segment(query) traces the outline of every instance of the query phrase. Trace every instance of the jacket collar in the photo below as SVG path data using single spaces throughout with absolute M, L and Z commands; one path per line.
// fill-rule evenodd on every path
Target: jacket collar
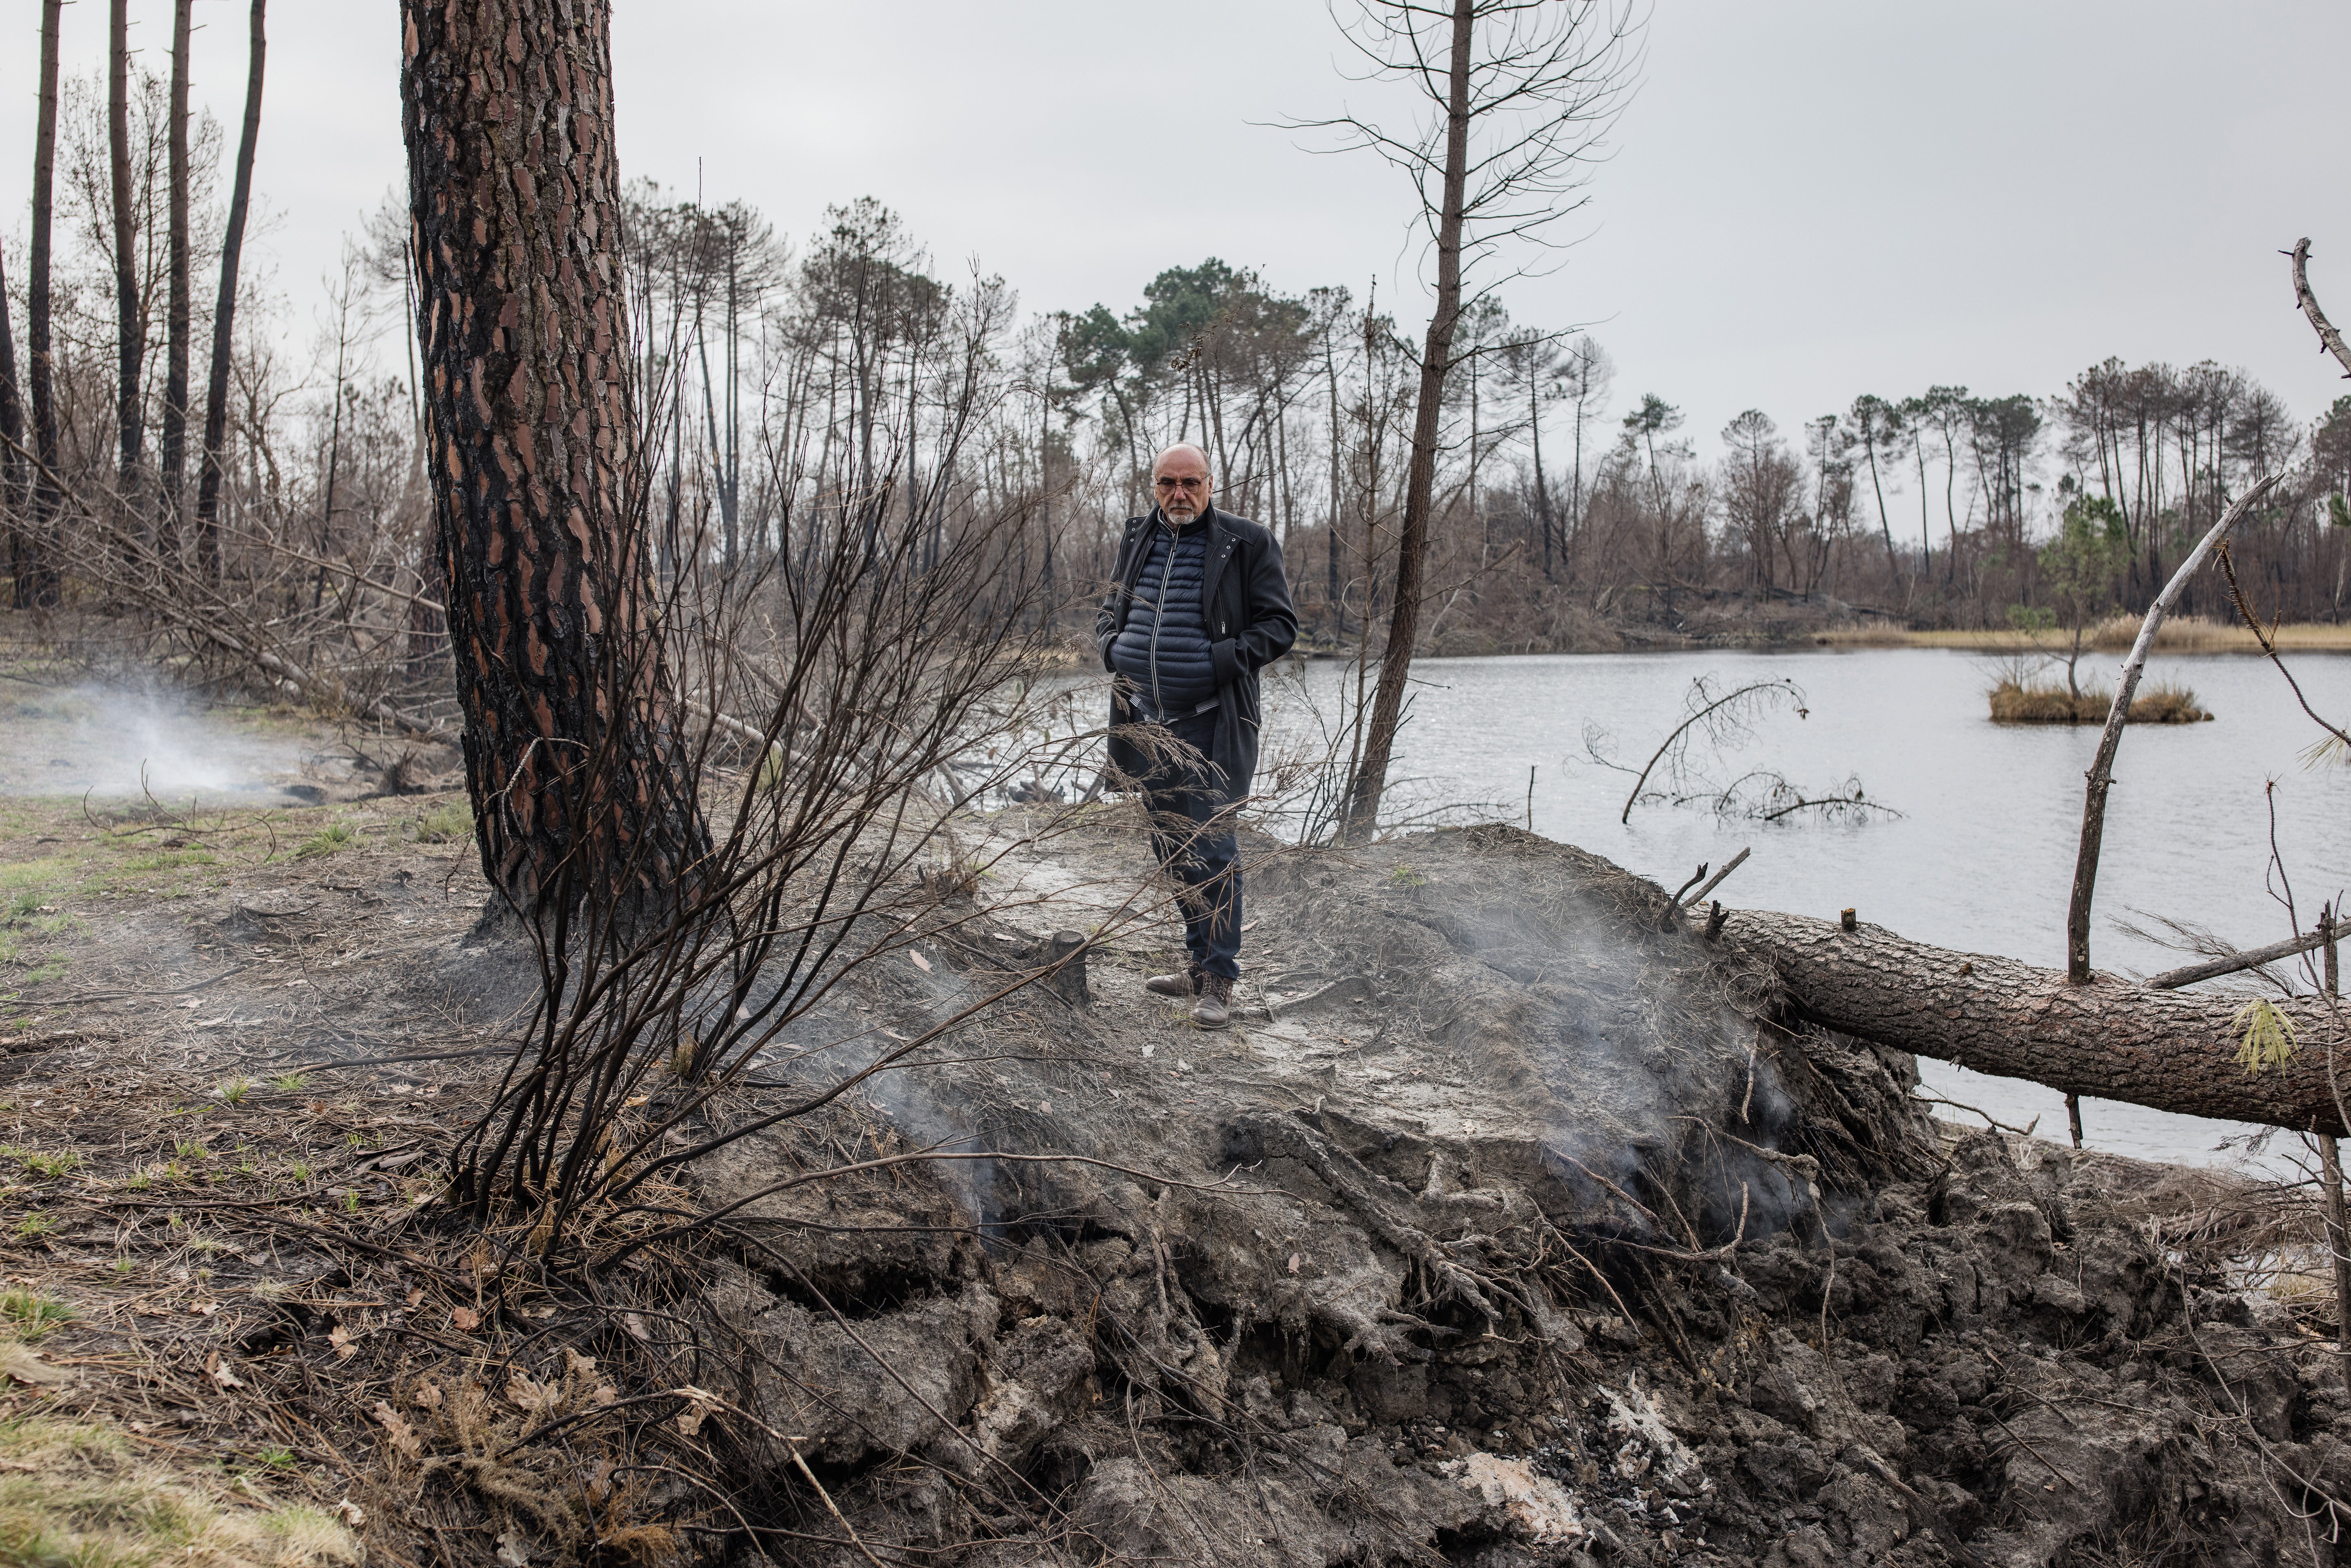
M 1185 525 L 1186 528 L 1205 524 L 1212 535 L 1217 530 L 1217 511 L 1211 503 L 1190 525 Z M 1171 531 L 1185 531 L 1174 528 L 1165 517 L 1163 509 L 1155 504 L 1145 518 L 1145 522 L 1153 526 L 1171 526 Z
M 1211 504 L 1196 522 L 1206 522 L 1207 529 L 1202 585 L 1202 607 L 1204 615 L 1210 613 L 1222 571 L 1239 538 L 1229 526 L 1229 515 L 1223 514 Z M 1133 591 L 1149 551 L 1138 549 L 1132 555 L 1123 583 L 1128 591 Z M 1150 512 L 1134 521 L 1138 531 L 1160 527 L 1161 514 L 1155 504 Z

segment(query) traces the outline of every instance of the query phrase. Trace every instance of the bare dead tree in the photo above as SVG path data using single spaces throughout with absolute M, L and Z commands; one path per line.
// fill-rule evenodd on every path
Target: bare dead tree
M 117 422 L 120 455 L 117 486 L 121 500 L 137 514 L 144 442 L 144 414 L 141 391 L 145 354 L 144 314 L 141 304 L 135 246 L 129 108 L 130 49 L 128 32 L 128 0 L 110 0 L 108 118 L 117 324 Z
M 191 350 L 190 248 L 189 50 L 193 0 L 174 0 L 169 106 L 166 362 L 160 446 L 161 478 L 158 523 L 167 559 L 174 555 L 179 542 L 183 496 Z
M 1440 454 L 1445 387 L 1457 361 L 1454 338 L 1465 306 L 1464 276 L 1518 241 L 1541 241 L 1544 229 L 1582 204 L 1574 194 L 1623 99 L 1635 65 L 1631 43 L 1639 17 L 1632 0 L 1457 0 L 1444 7 L 1407 0 L 1364 0 L 1357 19 L 1341 28 L 1374 78 L 1408 83 L 1428 110 L 1410 130 L 1392 130 L 1354 115 L 1297 123 L 1342 132 L 1344 144 L 1374 152 L 1413 180 L 1436 263 L 1436 303 L 1424 342 L 1387 641 L 1364 750 L 1350 786 L 1345 831 L 1359 839 L 1375 829 L 1415 649 Z M 1501 280 L 1489 277 L 1470 298 L 1482 298 Z
M 2183 560 L 2147 613 L 2124 668 L 2087 780 L 2083 822 L 2068 914 L 2067 942 L 2069 978 L 2077 985 L 2091 981 L 2089 940 L 2092 909 L 2112 767 L 2139 678 L 2163 621 L 2210 553 L 2277 485 L 2283 475 L 2262 477 L 2236 498 L 2225 515 Z
M 234 324 L 243 237 L 250 204 L 252 174 L 260 120 L 266 50 L 265 0 L 252 0 L 249 16 L 249 64 L 244 112 L 221 258 L 203 439 L 204 449 L 196 511 L 197 553 L 201 570 L 216 576 L 220 566 L 217 522 L 226 434 L 229 384 L 234 349 Z
M 61 0 L 44 0 L 27 288 L 29 378 L 34 444 L 40 466 L 33 480 L 30 517 L 17 535 L 11 565 L 14 601 L 17 609 L 47 608 L 58 601 L 59 579 L 49 534 L 60 497 L 53 479 L 58 451 L 52 350 L 51 254 Z
M 25 440 L 24 415 L 4 260 L 0 262 L 0 528 L 5 528 L 8 559 L 12 570 L 22 551 L 21 534 L 26 521 L 25 513 L 26 465 L 19 455 Z
M 2243 1066 L 2244 998 L 2222 993 L 2153 988 L 2105 973 L 2081 986 L 2062 973 L 1993 956 L 1945 949 L 1906 939 L 1879 925 L 1740 909 L 1728 922 L 1727 937 L 1772 963 L 1795 1017 L 1870 1040 L 1988 1073 L 2025 1079 L 2066 1092 L 2181 1113 L 2339 1136 L 2346 1129 L 2342 1103 L 2330 1082 L 2329 1052 L 2307 1049 L 2254 1072 Z M 2304 1040 L 2325 1039 L 2340 1011 L 2338 998 L 2300 995 L 2267 1003 Z
M 2310 251 L 2310 241 L 2305 235 L 2287 254 L 2291 256 L 2293 283 L 2298 306 L 2320 340 L 2321 350 L 2345 366 L 2346 379 L 2351 379 L 2351 348 L 2324 313 L 2307 279 L 2307 266 Z
M 830 1080 L 757 1123 L 711 1126 L 705 1111 L 790 1034 L 798 1061 L 815 1014 L 855 970 L 904 953 L 917 926 L 947 936 L 979 912 L 924 873 L 956 808 L 991 788 L 1000 792 L 1036 766 L 1020 737 L 1031 725 L 1029 704 L 1008 683 L 1043 647 L 1043 619 L 1025 612 L 1042 582 L 1018 557 L 1019 514 L 951 522 L 934 559 L 927 528 L 834 528 L 805 572 L 725 570 L 722 554 L 703 551 L 664 592 L 657 620 L 680 631 L 673 654 L 692 672 L 690 706 L 701 719 L 678 757 L 679 787 L 711 803 L 716 841 L 695 868 L 695 896 L 669 903 L 657 919 L 627 921 L 592 902 L 536 925 L 542 998 L 497 1094 L 455 1152 L 457 1192 L 485 1218 L 517 1204 L 535 1218 L 535 1249 L 566 1241 L 581 1214 L 621 1201 L 649 1180 L 775 1121 L 812 1113 L 864 1081 L 919 1057 L 967 1019 L 1040 975 L 1011 972 L 978 989 L 923 1036 L 893 1040 L 852 1025 Z M 751 699 L 756 724 L 727 712 L 736 697 Z M 622 689 L 635 677 L 624 663 L 603 678 Z M 958 786 L 942 794 L 936 780 L 954 765 Z

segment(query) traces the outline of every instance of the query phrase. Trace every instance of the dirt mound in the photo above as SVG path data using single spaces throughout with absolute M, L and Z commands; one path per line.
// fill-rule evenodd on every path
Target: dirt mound
M 1664 895 L 1596 858 L 1503 829 L 1428 834 L 1349 856 L 1268 852 L 1249 884 L 1255 984 L 1231 1030 L 1205 1035 L 1138 988 L 1164 952 L 1097 948 L 1088 1007 L 1039 996 L 987 1018 L 942 1055 L 841 1107 L 831 1124 L 761 1134 L 706 1163 L 704 1197 L 731 1203 L 738 1260 L 706 1298 L 743 1404 L 768 1423 L 750 1459 L 786 1495 L 805 1460 L 859 1537 L 973 1562 L 1834 1563 L 2266 1561 L 2309 1538 L 2299 1518 L 2351 1465 L 2336 1434 L 2338 1375 L 2306 1334 L 2168 1267 L 2140 1223 L 2141 1167 L 1979 1134 L 1947 1148 L 1909 1096 L 1909 1061 L 1774 1025 L 1771 980 L 1693 935 L 1657 929 Z M 1005 926 L 942 943 L 844 1006 L 842 1020 L 904 1033 L 1040 933 Z M 999 862 L 1009 886 L 1104 884 L 1133 866 L 1133 837 L 1111 822 L 1029 867 Z M 903 1153 L 952 1140 L 999 1157 L 910 1166 L 753 1197 L 818 1152 Z M 818 1052 L 789 1068 L 802 1088 L 842 1069 Z
M 741 1204 L 712 1236 L 721 1259 L 634 1257 L 610 1312 L 523 1292 L 492 1313 L 469 1229 L 434 1227 L 433 1162 L 503 1061 L 483 1032 L 529 991 L 528 956 L 465 939 L 479 896 L 462 852 L 369 829 L 335 854 L 219 876 L 203 896 L 124 907 L 118 880 L 66 901 L 89 933 L 9 1032 L 20 1201 L 11 1281 L 50 1281 L 80 1314 L 42 1343 L 59 1363 L 172 1331 L 169 1363 L 108 1406 L 96 1382 L 74 1397 L 142 1421 L 153 1385 L 188 1434 L 243 1433 L 240 1399 L 307 1397 L 340 1451 L 392 1475 L 415 1458 L 373 1406 L 389 1390 L 427 1444 L 442 1430 L 410 1357 L 508 1356 L 530 1399 L 558 1324 L 628 1393 L 615 1406 L 708 1444 L 751 1483 L 712 1512 L 698 1482 L 629 1494 L 635 1515 L 749 1524 L 773 1560 L 956 1563 L 2018 1563 L 2330 1562 L 2328 1500 L 2351 1487 L 2351 1411 L 2332 1352 L 2265 1298 L 2233 1295 L 2197 1259 L 2262 1246 L 2222 1178 L 1938 1129 L 1919 1113 L 1907 1059 L 1779 1026 L 1773 976 L 1731 949 L 1660 925 L 1662 894 L 1595 858 L 1507 830 L 1437 832 L 1343 855 L 1253 849 L 1247 982 L 1233 1029 L 1204 1034 L 1138 983 L 1170 962 L 1176 932 L 1112 918 L 1146 868 L 1135 823 L 1109 810 L 1071 829 L 1012 811 L 970 825 L 989 876 L 942 879 L 954 896 L 910 950 L 854 972 L 719 1112 L 729 1122 L 797 1103 L 1040 960 L 1058 930 L 1090 932 L 1091 998 L 1033 988 L 979 1012 L 918 1059 L 698 1164 L 699 1198 Z M 464 1496 L 438 1494 L 401 1529 L 481 1529 Z M 377 1521 L 413 1500 L 390 1482 L 359 1500 Z M 553 1447 L 533 1452 L 552 1486 L 578 1465 Z

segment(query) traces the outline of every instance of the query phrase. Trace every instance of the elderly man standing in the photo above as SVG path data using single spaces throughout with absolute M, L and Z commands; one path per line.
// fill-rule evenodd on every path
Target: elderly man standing
M 1207 455 L 1188 443 L 1166 449 L 1153 464 L 1154 511 L 1127 523 L 1112 584 L 1097 617 L 1097 640 L 1105 667 L 1114 674 L 1109 764 L 1144 791 L 1158 861 L 1180 883 L 1189 964 L 1184 972 L 1151 977 L 1145 988 L 1157 994 L 1194 998 L 1189 1016 L 1203 1028 L 1229 1022 L 1242 918 L 1242 875 L 1237 862 L 1232 808 L 1251 790 L 1260 721 L 1259 671 L 1290 649 L 1298 631 L 1279 545 L 1268 528 L 1215 508 Z

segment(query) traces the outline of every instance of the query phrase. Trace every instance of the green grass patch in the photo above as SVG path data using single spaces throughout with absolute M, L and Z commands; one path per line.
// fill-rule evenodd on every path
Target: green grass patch
M 451 842 L 472 839 L 475 834 L 475 823 L 470 810 L 465 804 L 452 801 L 437 806 L 417 820 L 415 833 L 418 841 L 434 843 Z
M 36 1342 L 78 1314 L 68 1302 L 27 1289 L 11 1288 L 0 1291 L 0 1318 L 12 1325 L 16 1337 L 28 1343 Z
M 26 945 L 67 932 L 77 924 L 74 917 L 56 906 L 76 880 L 70 863 L 55 857 L 0 866 L 0 965 L 30 966 L 35 962 Z M 33 984 L 62 972 L 61 961 L 53 960 L 41 966 L 41 972 L 27 978 Z
M 252 1491 L 237 1497 L 221 1473 L 172 1469 L 148 1458 L 109 1422 L 71 1423 L 37 1415 L 0 1425 L 0 1568 L 157 1568 L 190 1562 L 215 1568 L 320 1568 L 360 1562 L 359 1543 L 334 1516 L 317 1506 L 299 1504 L 256 1510 Z M 290 1449 L 268 1446 L 257 1455 L 262 1468 L 280 1474 L 292 1468 Z
M 183 851 L 159 851 L 131 858 L 122 862 L 121 870 L 128 872 L 149 872 L 178 869 L 190 866 L 211 865 L 218 863 L 216 855 L 205 851 L 186 850 Z
M 29 1172 L 45 1176 L 57 1177 L 69 1175 L 83 1164 L 83 1156 L 74 1150 L 43 1151 L 19 1145 L 0 1145 L 0 1158 L 13 1159 Z
M 51 856 L 0 864 L 0 894 L 5 894 L 9 911 L 27 913 L 48 900 L 46 896 L 76 882 L 83 867 L 78 861 L 61 856 Z
M 332 822 L 298 846 L 293 852 L 296 860 L 318 858 L 337 852 L 356 841 L 356 831 L 348 824 Z

